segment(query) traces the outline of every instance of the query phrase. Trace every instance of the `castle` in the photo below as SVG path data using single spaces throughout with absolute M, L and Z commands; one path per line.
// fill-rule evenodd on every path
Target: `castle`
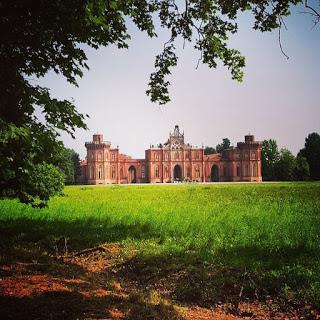
M 88 184 L 117 184 L 140 183 L 167 183 L 177 181 L 210 182 L 227 181 L 262 181 L 261 168 L 261 142 L 256 142 L 253 135 L 245 135 L 245 142 L 238 142 L 236 147 L 229 148 L 220 153 L 205 155 L 204 148 L 197 148 L 185 143 L 184 138 L 184 133 L 180 133 L 179 126 L 175 126 L 173 133 L 169 135 L 169 139 L 164 144 L 160 144 L 156 147 L 152 146 L 145 151 L 145 159 L 134 159 L 119 152 L 119 148 L 112 148 L 110 142 L 103 140 L 103 134 L 97 134 L 93 135 L 93 141 L 85 143 L 87 154 L 86 160 L 81 161 L 81 175 L 79 178 L 79 183 Z

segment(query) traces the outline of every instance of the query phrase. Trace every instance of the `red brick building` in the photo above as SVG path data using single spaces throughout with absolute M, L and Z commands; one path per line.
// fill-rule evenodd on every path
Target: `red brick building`
M 204 155 L 204 149 L 194 147 L 184 141 L 184 133 L 181 133 L 178 126 L 175 126 L 174 132 L 164 144 L 160 144 L 156 147 L 152 146 L 145 151 L 145 159 L 134 159 L 119 152 L 119 148 L 112 148 L 111 143 L 107 141 L 103 141 L 103 134 L 97 134 L 93 135 L 93 141 L 84 143 L 87 149 L 87 158 L 81 162 L 81 176 L 78 182 L 88 184 L 164 183 L 178 181 L 211 182 L 218 181 L 262 181 L 261 168 L 261 143 L 255 141 L 253 135 L 247 135 L 244 142 L 238 142 L 237 147 L 233 147 L 223 151 L 224 152 L 208 155 Z

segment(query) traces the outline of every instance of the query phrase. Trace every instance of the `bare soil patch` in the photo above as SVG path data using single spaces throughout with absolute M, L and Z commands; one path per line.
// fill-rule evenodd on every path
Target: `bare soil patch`
M 217 284 L 221 290 L 219 294 L 220 301 L 212 298 L 207 287 L 208 283 L 200 283 L 205 279 L 212 282 L 218 272 L 225 272 L 225 276 L 231 276 L 234 270 L 214 270 L 214 266 L 207 267 L 202 265 L 188 266 L 170 261 L 156 261 L 150 264 L 139 259 L 137 250 L 133 247 L 124 247 L 117 244 L 105 244 L 93 249 L 73 252 L 66 256 L 57 256 L 40 244 L 25 243 L 15 247 L 1 249 L 0 272 L 0 313 L 2 319 L 159 319 L 195 319 L 199 320 L 214 319 L 222 320 L 245 319 L 320 319 L 319 313 L 309 308 L 295 308 L 291 306 L 286 310 L 270 297 L 265 300 L 246 292 L 239 300 L 239 287 L 230 288 L 230 283 Z M 206 278 L 198 275 L 206 272 Z

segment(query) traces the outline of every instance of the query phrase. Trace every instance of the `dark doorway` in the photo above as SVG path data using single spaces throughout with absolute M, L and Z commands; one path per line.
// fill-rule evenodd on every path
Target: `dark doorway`
M 182 170 L 180 165 L 176 165 L 174 168 L 174 180 L 181 180 L 182 178 Z
M 219 170 L 217 165 L 213 165 L 211 169 L 211 181 L 214 182 L 218 182 L 219 180 Z
M 128 183 L 134 183 L 138 182 L 136 180 L 136 168 L 134 166 L 130 166 L 128 170 Z

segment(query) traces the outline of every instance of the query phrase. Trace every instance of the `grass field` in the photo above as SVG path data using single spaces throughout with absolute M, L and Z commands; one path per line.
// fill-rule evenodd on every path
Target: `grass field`
M 100 187 L 85 186 L 66 187 L 63 196 L 52 199 L 48 208 L 39 210 L 8 200 L 0 201 L 0 235 L 3 261 L 7 262 L 8 248 L 21 248 L 22 244 L 35 244 L 48 255 L 54 255 L 53 244 L 62 236 L 66 237 L 69 251 L 74 252 L 106 243 L 115 243 L 125 249 L 121 259 L 125 263 L 130 263 L 131 273 L 144 273 L 138 281 L 140 285 L 150 285 L 150 280 L 144 279 L 146 274 L 157 275 L 153 282 L 166 278 L 171 284 L 163 284 L 171 289 L 169 297 L 180 303 L 195 303 L 201 306 L 208 306 L 220 303 L 237 303 L 241 300 L 254 300 L 265 301 L 271 298 L 286 308 L 320 309 L 320 183 L 260 183 L 256 184 L 235 184 L 116 186 Z M 180 274 L 178 281 L 173 280 L 176 274 Z

